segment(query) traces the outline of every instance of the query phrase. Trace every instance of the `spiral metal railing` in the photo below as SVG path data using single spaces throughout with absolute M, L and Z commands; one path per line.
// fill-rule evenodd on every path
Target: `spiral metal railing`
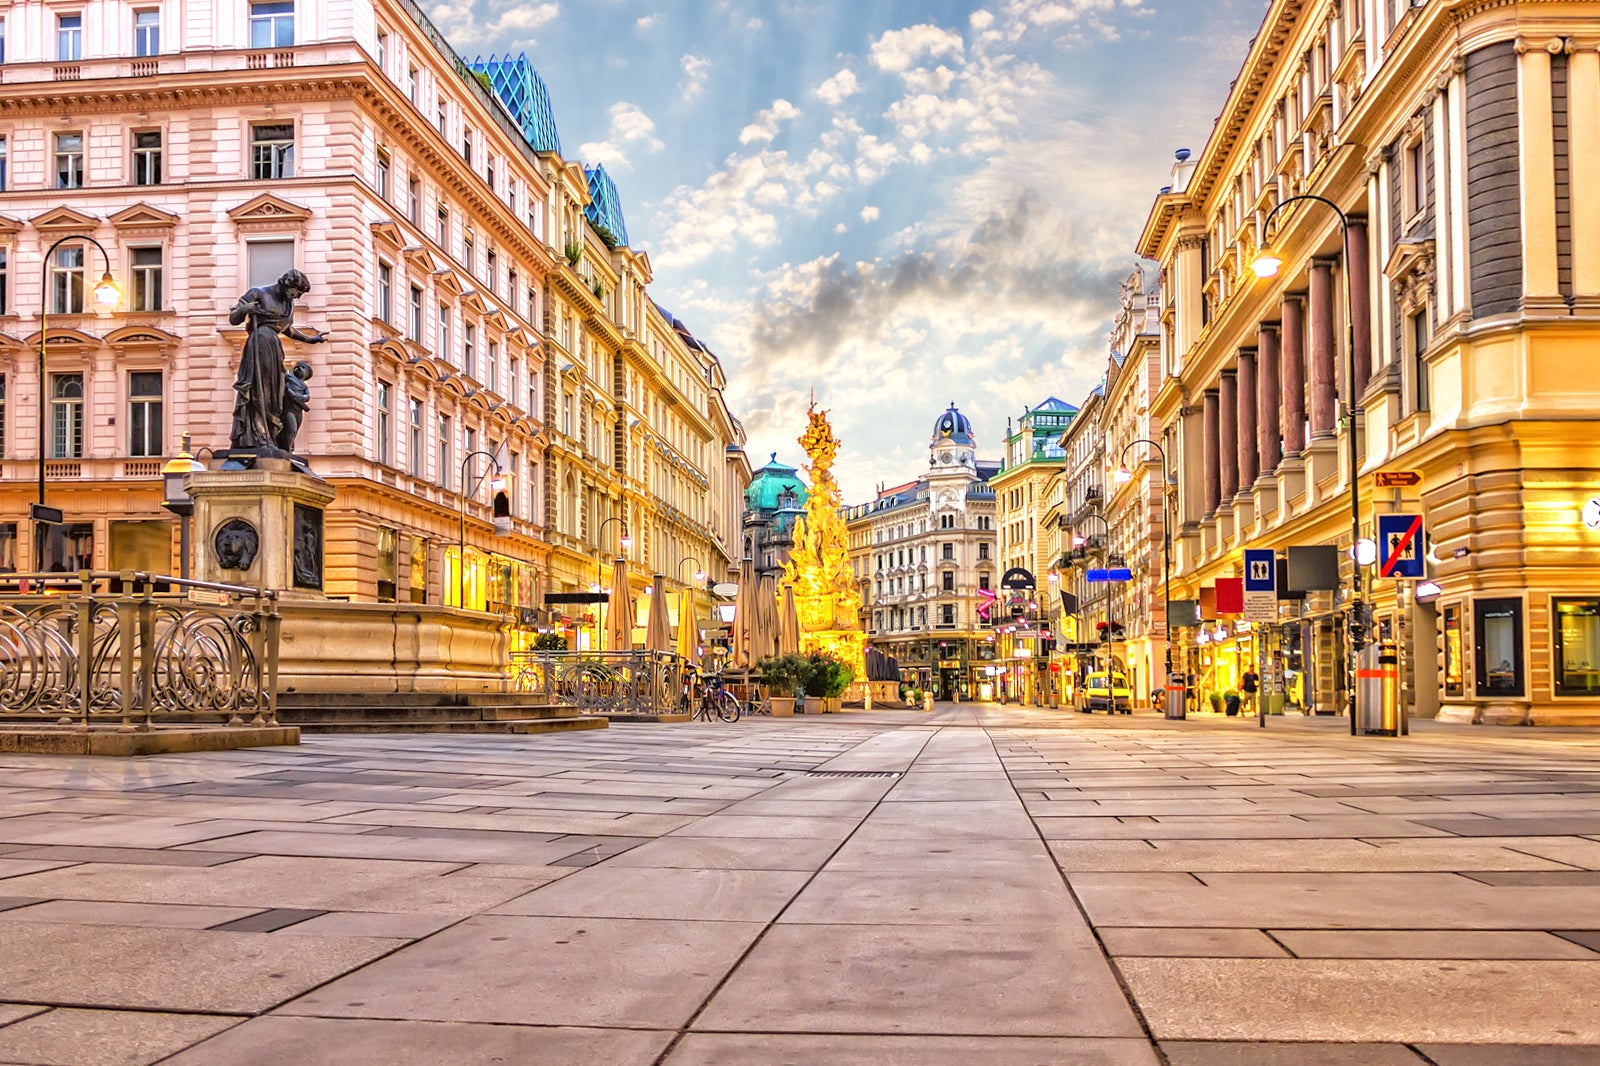
M 226 715 L 230 725 L 275 725 L 280 618 L 274 592 L 132 571 L 102 572 L 83 571 L 72 574 L 0 574 L 0 712 L 13 718 L 53 717 L 58 724 L 85 727 L 120 717 L 123 728 L 149 728 L 155 716 Z
M 659 714 L 676 710 L 683 699 L 684 660 L 675 654 L 649 651 L 588 652 L 529 651 L 512 654 L 511 673 L 513 690 L 543 697 L 551 703 L 569 705 L 591 714 Z

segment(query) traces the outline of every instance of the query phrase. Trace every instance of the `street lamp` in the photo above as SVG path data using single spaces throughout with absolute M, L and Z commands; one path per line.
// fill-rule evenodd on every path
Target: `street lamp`
M 1164 632 L 1166 684 L 1165 717 L 1169 719 L 1185 719 L 1186 705 L 1181 691 L 1175 691 L 1172 683 L 1173 669 L 1173 653 L 1170 610 L 1171 604 L 1170 569 L 1171 535 L 1166 488 L 1169 476 L 1166 456 L 1163 446 L 1154 440 L 1142 438 L 1130 442 L 1124 447 L 1115 477 L 1119 484 L 1125 484 L 1132 479 L 1132 473 L 1125 465 L 1128 451 L 1141 444 L 1154 449 L 1159 454 L 1163 476 L 1163 492 L 1162 503 L 1164 594 L 1166 613 Z
M 1347 447 L 1349 468 L 1352 544 L 1351 602 L 1347 619 L 1347 629 L 1351 650 L 1348 707 L 1351 735 L 1357 735 L 1357 709 L 1356 660 L 1366 643 L 1366 623 L 1363 599 L 1363 569 L 1358 555 L 1361 533 L 1358 464 L 1357 422 L 1362 413 L 1359 403 L 1349 260 L 1349 217 L 1334 201 L 1315 194 L 1301 194 L 1284 199 L 1269 212 L 1261 227 L 1262 234 L 1269 233 L 1273 218 L 1288 205 L 1301 201 L 1315 201 L 1331 209 L 1339 220 L 1346 263 L 1342 271 L 1345 315 L 1348 395 L 1346 409 L 1349 417 Z M 1264 247 L 1251 264 L 1252 272 L 1261 278 L 1271 278 L 1278 273 L 1283 261 Z
M 102 254 L 106 270 L 92 291 L 95 303 L 104 309 L 113 306 L 121 299 L 121 291 L 111 273 L 108 253 L 97 239 L 84 235 L 73 235 L 60 238 L 51 245 L 44 255 L 41 267 L 41 297 L 39 347 L 37 360 L 38 422 L 38 501 L 31 514 L 36 522 L 61 522 L 61 514 L 46 507 L 46 444 L 47 388 L 46 367 L 50 294 L 49 273 L 51 259 L 61 245 L 71 242 L 93 244 Z M 70 279 L 64 294 L 64 303 L 70 304 Z M 35 568 L 43 569 L 40 560 L 35 558 Z
M 496 534 L 504 535 L 510 532 L 509 515 L 498 514 L 503 508 L 500 503 L 500 496 L 504 492 L 506 484 L 499 461 L 493 453 L 483 450 L 476 450 L 463 457 L 461 479 L 463 489 L 458 508 L 458 552 L 456 561 L 457 607 L 464 610 L 465 534 L 465 511 L 468 500 L 474 497 L 483 480 L 492 473 L 489 484 L 495 501 L 493 507 L 495 512 L 494 527 Z M 471 487 L 467 487 L 468 469 L 471 461 L 480 456 L 488 458 L 490 465 Z
M 190 532 L 194 503 L 185 484 L 188 475 L 204 471 L 205 467 L 189 453 L 190 434 L 186 432 L 181 435 L 180 451 L 164 465 L 162 472 L 164 492 L 163 507 L 180 517 L 180 578 L 187 580 L 191 572 L 191 553 Z

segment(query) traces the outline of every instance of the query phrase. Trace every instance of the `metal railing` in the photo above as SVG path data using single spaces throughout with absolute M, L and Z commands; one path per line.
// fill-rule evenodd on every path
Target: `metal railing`
M 649 651 L 599 652 L 526 651 L 513 653 L 511 667 L 513 690 L 539 696 L 553 704 L 571 705 L 588 714 L 660 714 L 676 710 L 682 699 L 685 660 L 676 654 Z
M 228 725 L 275 725 L 280 619 L 275 592 L 135 571 L 78 573 L 0 574 L 0 712 L 10 716 L 55 716 L 56 723 L 86 729 L 94 722 L 120 718 L 124 730 L 149 730 L 155 716 L 228 716 Z

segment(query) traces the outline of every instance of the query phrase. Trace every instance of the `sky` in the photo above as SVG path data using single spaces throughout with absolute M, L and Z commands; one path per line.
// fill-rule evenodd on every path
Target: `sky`
M 1051 395 L 1077 405 L 1104 376 L 1119 282 L 1134 269 L 1134 243 L 1179 147 L 1202 148 L 1267 6 L 1267 0 L 851 0 L 439 0 L 428 13 L 463 56 L 526 52 L 549 86 L 565 157 L 604 164 L 619 186 L 631 247 L 647 251 L 655 273 L 650 293 L 718 354 L 729 378 L 729 404 L 748 430 L 751 464 L 804 461 L 797 442 L 813 390 L 843 442 L 837 472 L 846 504 L 922 473 L 934 420 L 953 401 L 974 422 L 981 457 L 999 458 L 1007 421 Z

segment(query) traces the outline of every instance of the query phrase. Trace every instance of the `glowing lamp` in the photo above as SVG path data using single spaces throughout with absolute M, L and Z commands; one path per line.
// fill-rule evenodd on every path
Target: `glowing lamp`
M 101 306 L 106 307 L 114 306 L 121 300 L 121 291 L 110 272 L 105 272 L 93 290 L 95 302 Z
M 1132 480 L 1132 472 L 1124 467 L 1119 467 L 1114 474 L 1114 480 L 1116 484 L 1121 485 L 1126 484 Z
M 1370 566 L 1377 560 L 1377 545 L 1371 538 L 1363 538 L 1357 542 L 1354 554 L 1357 564 L 1361 566 Z
M 1252 272 L 1259 278 L 1265 279 L 1275 277 L 1280 271 L 1282 264 L 1282 259 L 1267 252 L 1263 251 L 1254 258 L 1250 265 Z

